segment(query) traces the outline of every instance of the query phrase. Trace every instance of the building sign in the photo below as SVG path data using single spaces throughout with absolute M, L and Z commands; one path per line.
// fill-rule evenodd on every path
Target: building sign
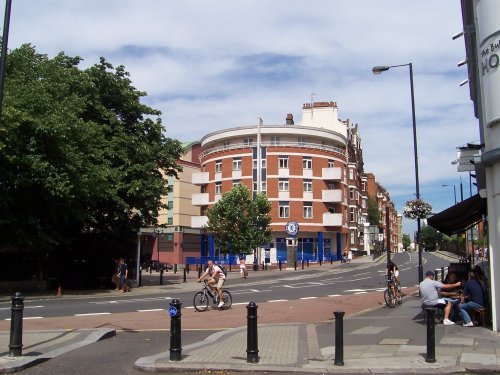
M 475 171 L 475 165 L 470 161 L 473 161 L 475 157 L 479 157 L 480 155 L 479 150 L 477 150 L 466 148 L 460 148 L 457 154 L 457 172 Z
M 478 45 L 479 73 L 482 84 L 482 97 L 484 112 L 484 122 L 487 127 L 491 127 L 500 121 L 500 90 L 500 25 L 498 21 L 500 18 L 500 2 L 497 0 L 482 0 L 476 2 L 476 11 L 478 31 Z

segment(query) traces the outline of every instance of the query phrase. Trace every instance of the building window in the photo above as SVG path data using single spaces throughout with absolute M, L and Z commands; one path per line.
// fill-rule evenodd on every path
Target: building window
M 352 179 L 350 180 L 354 179 L 354 170 L 353 168 L 349 168 L 349 179 Z
M 243 140 L 243 144 L 246 146 L 250 146 L 253 142 L 253 139 L 251 138 L 244 138 Z
M 229 148 L 230 143 L 229 141 L 225 141 L 223 144 L 223 148 L 225 149 Z
M 288 156 L 279 156 L 279 168 L 282 169 L 288 169 L 289 167 L 289 161 Z
M 355 195 L 355 193 L 354 188 L 350 187 L 349 190 L 349 199 L 353 200 Z
M 306 192 L 312 192 L 312 181 L 305 181 L 307 180 L 303 181 L 303 191 Z
M 350 222 L 354 222 L 356 221 L 355 218 L 356 220 L 355 213 L 355 209 L 354 207 L 350 207 L 349 212 L 349 220 Z
M 261 192 L 266 192 L 267 190 L 267 186 L 266 181 L 262 181 L 261 184 Z
M 328 160 L 328 168 L 334 168 L 334 161 L 332 160 Z
M 355 233 L 356 232 L 352 231 L 350 233 L 350 242 L 351 244 L 355 244 Z
M 240 159 L 233 159 L 232 165 L 233 167 L 233 171 L 240 171 L 241 169 L 242 164 L 242 160 Z
M 257 192 L 257 188 L 258 186 L 257 182 L 254 182 L 253 185 L 253 191 L 256 192 Z
M 270 139 L 270 144 L 273 145 L 279 145 L 280 143 L 280 137 L 274 136 L 273 135 Z
M 298 140 L 298 144 L 299 146 L 303 146 L 307 144 L 305 143 L 307 143 L 305 138 L 301 137 L 299 137 Z
M 218 183 L 216 183 L 215 186 L 215 193 L 216 195 L 220 195 L 222 190 L 222 186 L 220 182 Z
M 363 198 L 362 201 L 362 207 L 363 209 L 367 208 L 367 205 L 366 198 Z
M 173 223 L 173 218 L 169 217 L 167 220 L 167 225 L 172 225 Z
M 261 168 L 265 169 L 267 165 L 266 160 L 267 159 L 261 159 Z
M 313 218 L 313 211 L 312 202 L 304 202 L 303 209 L 303 217 L 307 219 L 309 219 Z
M 282 218 L 288 218 L 290 215 L 290 209 L 289 202 L 287 201 L 280 201 L 279 204 L 279 217 Z
M 312 159 L 309 157 L 303 157 L 303 169 L 308 169 L 308 170 L 312 169 Z
M 332 214 L 335 213 L 336 209 L 335 211 L 335 206 L 331 205 L 328 207 L 328 212 Z
M 234 180 L 232 184 L 232 186 L 233 188 L 237 186 L 237 185 L 241 183 L 241 180 Z
M 287 179 L 280 179 L 278 183 L 278 190 L 282 192 L 288 192 L 289 190 L 289 180 Z
M 221 173 L 222 171 L 222 162 L 221 160 L 217 160 L 215 163 L 215 173 Z
M 167 209 L 170 210 L 174 209 L 173 208 L 173 201 L 168 201 L 168 205 Z
M 362 191 L 365 192 L 366 192 L 366 182 L 364 181 L 362 181 Z

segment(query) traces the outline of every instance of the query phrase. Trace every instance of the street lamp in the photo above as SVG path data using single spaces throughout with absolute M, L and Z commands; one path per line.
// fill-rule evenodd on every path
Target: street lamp
M 412 63 L 405 64 L 389 66 L 377 66 L 373 67 L 372 72 L 376 75 L 388 70 L 391 68 L 409 66 L 410 86 L 411 94 L 412 116 L 413 132 L 414 154 L 415 175 L 416 193 L 416 200 L 420 199 L 419 186 L 418 161 L 416 123 L 414 94 L 413 75 Z M 422 250 L 420 244 L 420 218 L 417 218 L 417 238 L 416 243 L 418 247 L 418 272 L 419 282 L 423 282 L 422 254 Z
M 158 241 L 156 241 L 157 257 L 158 263 L 160 263 L 159 245 L 159 238 L 160 240 L 162 233 L 163 235 L 163 229 L 160 229 L 155 227 L 153 230 L 153 236 L 156 238 L 158 238 Z
M 454 193 L 454 203 L 456 206 L 457 202 L 456 191 L 456 187 L 453 183 L 453 185 L 447 184 L 442 184 L 442 187 L 453 187 Z

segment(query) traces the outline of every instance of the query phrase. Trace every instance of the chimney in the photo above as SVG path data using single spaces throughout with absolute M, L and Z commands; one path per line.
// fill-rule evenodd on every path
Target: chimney
M 288 113 L 286 117 L 286 125 L 294 125 L 293 114 L 289 113 Z

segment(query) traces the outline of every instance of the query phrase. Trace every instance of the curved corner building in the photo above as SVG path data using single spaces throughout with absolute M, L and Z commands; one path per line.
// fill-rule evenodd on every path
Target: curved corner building
M 361 147 L 357 129 L 349 129 L 349 121 L 338 120 L 338 109 L 335 102 L 317 102 L 304 104 L 302 111 L 303 121 L 295 125 L 292 114 L 287 115 L 285 125 L 255 125 L 230 128 L 208 134 L 202 138 L 200 158 L 201 172 L 193 175 L 192 183 L 201 186 L 201 193 L 192 194 L 193 205 L 201 206 L 201 213 L 219 199 L 236 184 L 243 183 L 254 193 L 265 192 L 271 204 L 273 241 L 255 253 L 260 265 L 266 257 L 268 262 L 303 260 L 337 260 L 345 250 L 353 249 L 355 244 L 362 244 L 359 231 L 362 216 L 361 209 L 363 197 L 360 192 L 362 168 Z M 218 256 L 213 239 L 208 236 L 202 243 L 202 256 Z M 286 223 L 296 221 L 299 225 L 299 232 L 293 237 L 286 232 Z M 207 216 L 192 217 L 192 228 L 202 228 L 207 222 Z

